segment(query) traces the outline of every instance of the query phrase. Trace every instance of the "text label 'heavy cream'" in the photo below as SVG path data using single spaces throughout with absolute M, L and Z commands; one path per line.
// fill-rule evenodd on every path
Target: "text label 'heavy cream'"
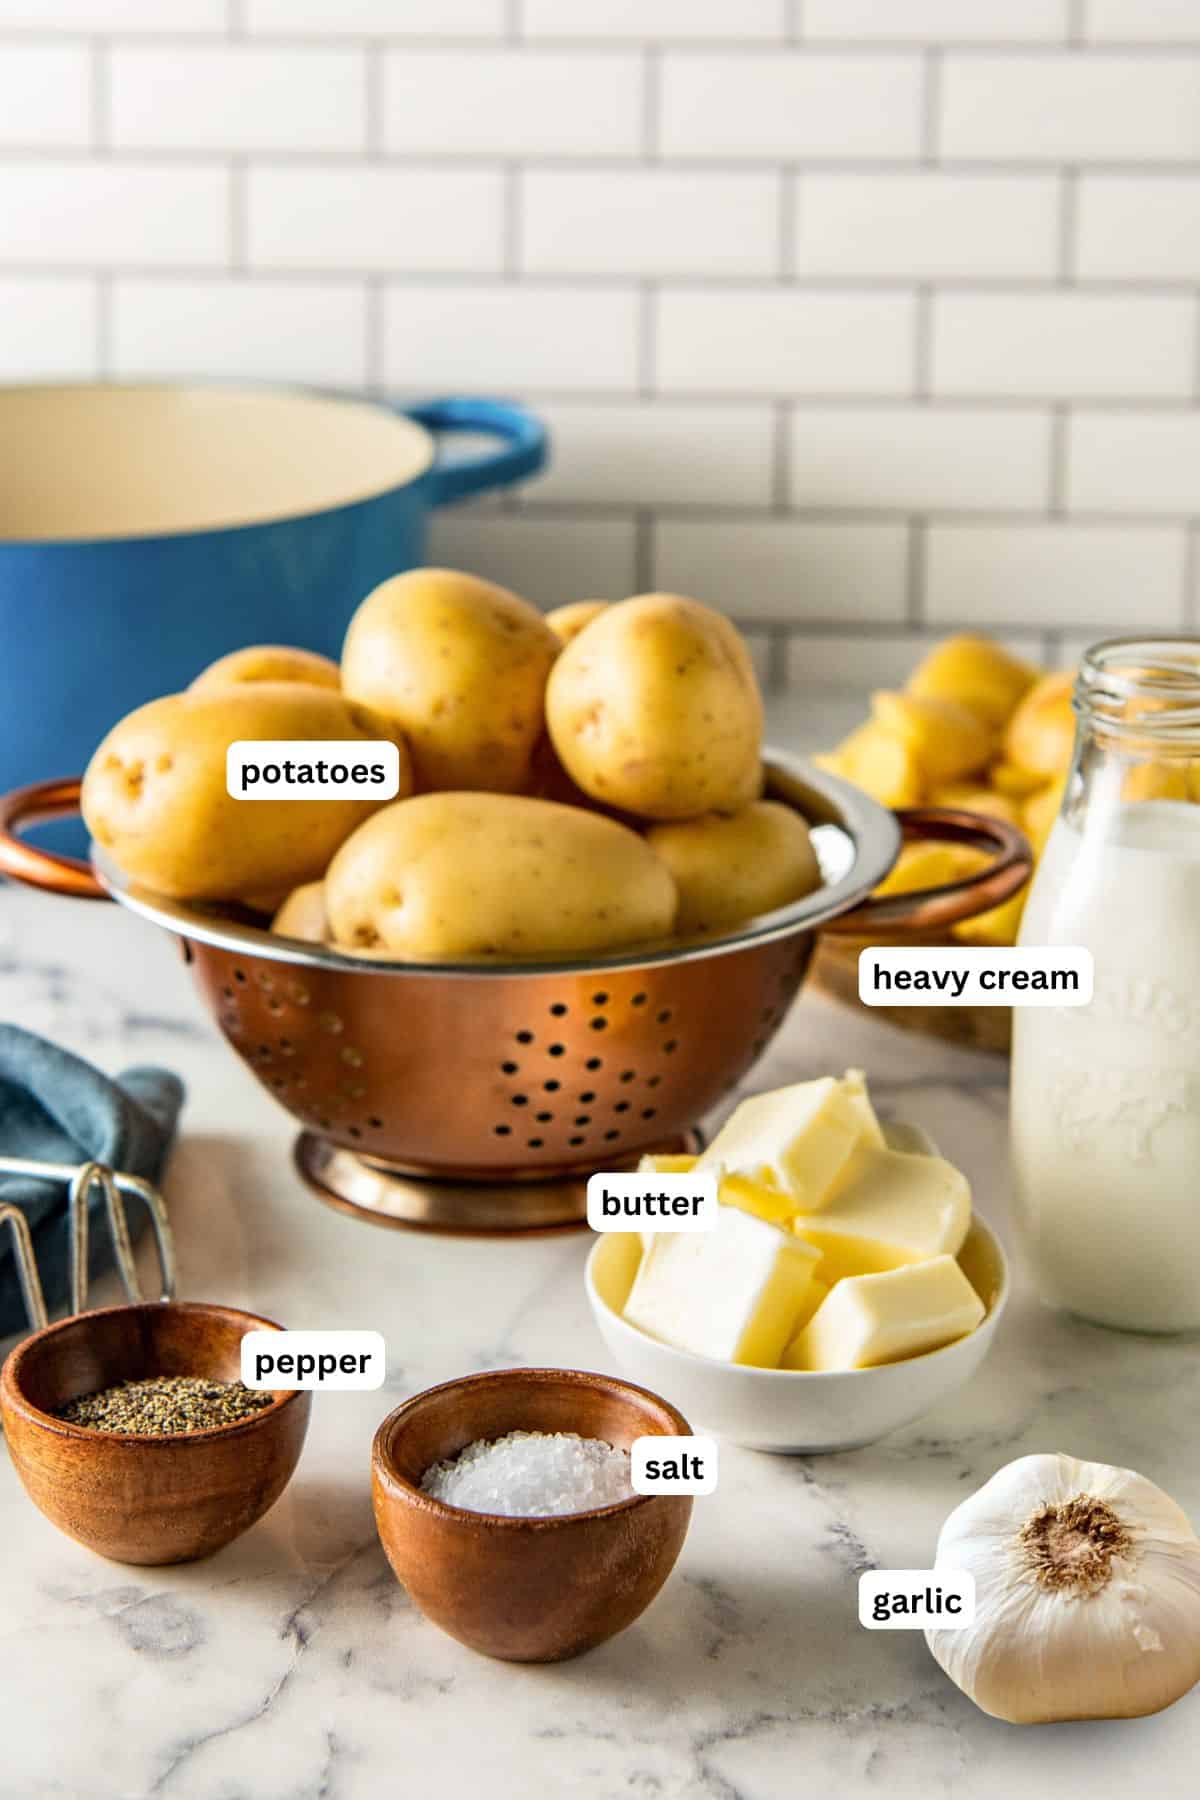
M 1091 951 L 1082 947 L 868 947 L 860 953 L 858 968 L 859 999 L 868 1006 L 1021 1006 L 1072 1007 L 1089 1005 L 1093 996 L 1093 960 Z
M 386 1346 L 382 1335 L 375 1331 L 280 1331 L 260 1330 L 246 1333 L 241 1340 L 241 1381 L 249 1388 L 259 1390 L 325 1389 L 374 1390 L 382 1386 L 386 1376 Z
M 716 1491 L 719 1470 L 718 1445 L 712 1438 L 698 1435 L 675 1436 L 662 1435 L 637 1437 L 631 1445 L 630 1481 L 636 1494 L 706 1495 Z
M 714 1171 L 665 1174 L 649 1171 L 626 1173 L 598 1173 L 587 1179 L 587 1219 L 594 1231 L 701 1232 L 714 1230 L 718 1219 L 718 1173 Z

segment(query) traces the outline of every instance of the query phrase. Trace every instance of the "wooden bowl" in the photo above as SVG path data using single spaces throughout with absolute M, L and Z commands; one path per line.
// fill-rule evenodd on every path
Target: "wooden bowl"
M 373 1493 L 377 1528 L 392 1569 L 421 1611 L 448 1634 L 483 1654 L 509 1661 L 550 1662 L 576 1656 L 631 1625 L 655 1597 L 675 1564 L 690 1522 L 692 1499 L 685 1496 L 636 1496 L 603 1508 L 560 1516 L 515 1517 L 467 1511 L 432 1498 L 419 1485 L 424 1471 L 478 1439 L 493 1440 L 515 1430 L 576 1432 L 627 1449 L 640 1435 L 690 1435 L 690 1425 L 674 1407 L 648 1391 L 605 1374 L 547 1369 L 511 1369 L 470 1376 L 429 1389 L 400 1406 L 379 1427 L 373 1446 Z
M 53 1414 L 74 1399 L 126 1380 L 158 1375 L 196 1375 L 231 1380 L 240 1376 L 240 1341 L 248 1330 L 281 1329 L 271 1321 L 217 1304 L 148 1304 L 116 1306 L 77 1315 L 37 1332 L 13 1349 L 0 1372 L 0 1412 L 12 1460 L 29 1497 L 58 1528 L 99 1554 L 124 1563 L 152 1565 L 187 1561 L 210 1554 L 239 1536 L 277 1501 L 294 1472 L 307 1431 L 311 1394 L 300 1390 L 277 1393 L 271 1404 L 237 1424 L 178 1435 L 110 1433 L 66 1422 Z

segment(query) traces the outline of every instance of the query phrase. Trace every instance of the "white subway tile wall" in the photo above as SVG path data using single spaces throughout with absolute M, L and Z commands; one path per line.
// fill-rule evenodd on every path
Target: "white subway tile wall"
M 449 391 L 520 395 L 548 418 L 557 460 L 543 481 L 437 518 L 432 553 L 508 582 L 541 603 L 673 586 L 721 604 L 746 625 L 763 675 L 794 685 L 899 681 L 940 630 L 991 629 L 1025 653 L 1061 663 L 1102 632 L 1200 626 L 1200 0 L 0 0 L 0 379 L 275 378 L 406 397 Z

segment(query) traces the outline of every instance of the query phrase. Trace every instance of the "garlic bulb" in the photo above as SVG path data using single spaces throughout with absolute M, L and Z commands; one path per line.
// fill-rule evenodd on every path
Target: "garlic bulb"
M 1200 1677 L 1200 1541 L 1182 1510 L 1154 1484 L 1130 1470 L 1043 1453 L 1010 1462 L 948 1517 L 939 1536 L 935 1568 L 971 1571 L 977 1588 L 974 1625 L 957 1630 L 929 1627 L 925 1636 L 935 1658 L 953 1681 L 987 1713 L 1014 1723 L 1140 1716 L 1161 1710 L 1185 1694 Z

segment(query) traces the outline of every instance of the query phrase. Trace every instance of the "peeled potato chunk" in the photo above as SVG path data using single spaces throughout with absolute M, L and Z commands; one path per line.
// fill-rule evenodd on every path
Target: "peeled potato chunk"
M 907 682 L 908 692 L 918 698 L 950 701 L 963 705 L 996 730 L 1004 726 L 1014 709 L 1037 679 L 1037 670 L 989 639 L 963 633 L 942 641 L 930 651 Z
M 950 782 L 976 773 L 985 767 L 994 747 L 994 733 L 977 715 L 955 701 L 923 698 L 911 694 L 882 690 L 872 696 L 873 719 L 886 731 L 908 745 L 929 782 Z
M 930 804 L 973 811 L 1015 825 L 1020 825 L 1020 810 L 1012 798 L 989 787 L 967 783 L 951 783 L 933 789 L 928 796 Z
M 905 807 L 919 804 L 923 789 L 921 772 L 911 746 L 872 722 L 856 728 L 835 750 L 813 757 L 815 764 L 849 781 L 883 805 L 891 807 Z
M 989 861 L 987 853 L 965 846 L 933 842 L 916 842 L 903 846 L 894 867 L 874 891 L 879 896 L 909 893 L 948 885 L 976 872 Z
M 1071 671 L 1062 671 L 1041 678 L 1025 697 L 1009 721 L 1003 740 L 1004 761 L 1046 777 L 1056 775 L 1068 765 L 1073 751 L 1075 723 L 1071 700 L 1075 677 Z

